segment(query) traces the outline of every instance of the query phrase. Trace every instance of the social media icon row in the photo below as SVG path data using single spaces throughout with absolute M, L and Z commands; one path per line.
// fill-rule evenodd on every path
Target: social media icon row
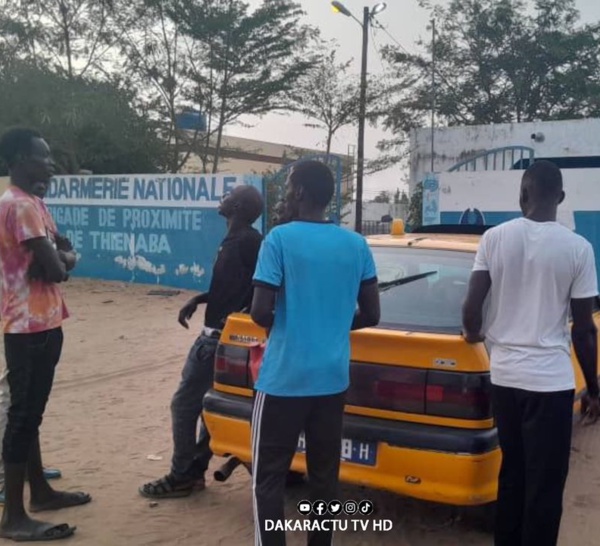
M 366 516 L 372 514 L 374 510 L 374 506 L 372 502 L 368 500 L 364 500 L 359 502 L 351 500 L 344 502 L 335 500 L 328 503 L 320 500 L 313 502 L 302 500 L 297 504 L 297 509 L 300 514 L 305 515 L 313 514 L 321 516 L 328 513 L 335 516 L 343 512 L 347 515 L 352 516 L 358 514 Z

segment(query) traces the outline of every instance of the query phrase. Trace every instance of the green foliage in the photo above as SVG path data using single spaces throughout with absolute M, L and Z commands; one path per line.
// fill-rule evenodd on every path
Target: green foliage
M 16 61 L 0 66 L 0 94 L 3 104 L 0 114 L 0 132 L 11 126 L 30 126 L 40 130 L 52 147 L 62 173 L 77 173 L 81 168 L 104 174 L 155 172 L 162 170 L 164 145 L 157 137 L 154 125 L 131 107 L 131 94 L 119 87 L 116 82 L 96 82 L 77 77 L 70 78 L 21 61 Z
M 209 120 L 208 133 L 216 136 L 212 143 L 208 137 L 203 145 L 205 155 L 212 151 L 212 171 L 217 172 L 224 128 L 236 122 L 243 115 L 261 115 L 286 108 L 290 94 L 298 81 L 312 66 L 314 58 L 308 50 L 309 40 L 314 34 L 314 30 L 301 22 L 302 10 L 296 2 L 289 0 L 264 0 L 253 12 L 242 0 L 172 0 L 169 4 L 169 15 L 176 26 L 204 56 L 201 63 L 195 62 L 189 75 L 194 87 L 189 98 L 201 105 Z
M 450 124 L 479 124 L 580 118 L 598 114 L 600 105 L 600 59 L 599 55 L 600 25 L 577 25 L 579 16 L 574 0 L 536 0 L 533 14 L 527 15 L 532 5 L 524 0 L 452 0 L 447 8 L 440 8 L 437 13 L 438 33 L 435 52 L 438 84 L 436 91 L 437 111 L 442 120 Z M 428 58 L 387 50 L 388 58 L 399 76 L 411 79 L 410 94 L 413 98 L 403 106 L 399 104 L 392 124 L 398 127 L 411 127 L 431 108 L 430 63 Z
M 36 0 L 32 1 L 0 0 L 0 32 L 2 44 L 17 57 L 50 68 L 54 71 L 69 77 L 82 76 L 100 72 L 117 37 L 113 24 L 114 6 L 113 0 Z
M 410 198 L 410 203 L 408 212 L 407 223 L 411 229 L 422 226 L 423 192 L 423 185 L 420 181 L 416 186 Z
M 326 154 L 330 153 L 333 138 L 337 132 L 345 126 L 354 125 L 358 123 L 360 105 L 360 83 L 358 78 L 348 72 L 353 61 L 337 62 L 336 53 L 339 46 L 334 42 L 320 44 L 319 49 L 330 52 L 320 56 L 307 73 L 300 79 L 291 94 L 290 109 L 297 112 L 314 121 L 305 126 L 326 131 Z M 368 86 L 367 105 L 368 119 L 374 124 L 378 116 L 377 105 L 382 93 L 380 87 L 376 81 L 371 81 Z
M 390 203 L 391 201 L 391 196 L 389 192 L 387 191 L 381 191 L 373 200 L 374 203 Z
M 285 108 L 288 96 L 297 81 L 312 65 L 313 57 L 307 46 L 316 31 L 301 22 L 302 10 L 293 0 L 264 0 L 255 10 L 241 0 L 36 0 L 30 2 L 0 0 L 0 60 L 4 76 L 14 80 L 18 74 L 9 72 L 21 61 L 40 70 L 40 77 L 15 110 L 19 115 L 12 115 L 5 102 L 1 125 L 15 120 L 19 125 L 36 125 L 49 132 L 70 171 L 81 166 L 106 171 L 121 165 L 127 172 L 131 165 L 158 165 L 171 172 L 179 171 L 193 152 L 199 157 L 205 171 L 218 172 L 224 129 L 246 115 L 259 115 Z M 177 117 L 186 110 L 202 111 L 208 118 L 207 132 L 180 130 Z M 61 96 L 40 97 L 39 89 L 45 85 L 60 88 Z M 5 90 L 13 92 L 16 84 L 3 82 Z M 131 145 L 138 139 L 145 143 L 139 150 Z M 45 107 L 24 108 L 32 103 L 43 103 Z M 91 93 L 98 98 L 89 101 Z
M 441 125 L 463 125 L 572 119 L 600 115 L 600 23 L 581 25 L 574 0 L 452 0 L 436 7 L 435 78 L 435 98 L 437 122 Z M 381 148 L 391 156 L 397 153 L 397 147 L 403 145 L 406 133 L 412 128 L 428 124 L 432 103 L 432 63 L 431 40 L 429 36 L 418 44 L 424 54 L 411 54 L 389 46 L 384 53 L 396 85 L 395 101 L 385 119 L 385 127 L 396 134 L 396 139 L 381 143 Z

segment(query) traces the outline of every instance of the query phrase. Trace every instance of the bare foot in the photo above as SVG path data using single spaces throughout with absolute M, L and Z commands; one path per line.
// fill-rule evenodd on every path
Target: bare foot
M 77 493 L 52 491 L 52 493 L 46 499 L 30 503 L 30 511 L 34 513 L 38 512 L 59 510 L 65 508 L 83 505 L 92 501 L 91 496 L 82 492 L 75 492 Z

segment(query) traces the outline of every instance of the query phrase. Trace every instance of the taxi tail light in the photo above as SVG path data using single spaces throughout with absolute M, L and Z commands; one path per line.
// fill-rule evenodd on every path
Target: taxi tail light
M 348 405 L 393 411 L 463 419 L 479 420 L 491 418 L 491 385 L 488 373 L 472 373 L 450 372 L 403 367 L 361 363 L 352 363 L 350 370 L 351 377 L 347 400 Z
M 248 367 L 249 357 L 249 353 L 248 348 L 229 345 L 220 344 L 217 349 L 215 360 L 215 382 L 232 386 L 245 387 L 249 387 L 249 371 Z
M 374 364 L 352 363 L 350 370 L 350 386 L 347 395 L 347 404 L 355 406 L 412 413 L 424 413 L 425 409 L 426 381 L 426 370 Z
M 466 373 L 429 370 L 428 374 L 426 394 L 426 413 L 430 415 L 477 420 L 488 419 L 492 417 L 491 398 L 491 383 L 489 373 Z

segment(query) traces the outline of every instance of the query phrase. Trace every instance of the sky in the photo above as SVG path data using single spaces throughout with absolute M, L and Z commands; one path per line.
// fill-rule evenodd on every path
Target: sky
M 271 114 L 261 118 L 247 117 L 243 121 L 252 125 L 251 127 L 233 126 L 226 132 L 236 136 L 309 148 L 324 149 L 325 132 L 304 126 L 309 121 L 298 115 L 286 115 Z M 360 66 L 362 30 L 357 22 L 333 11 L 328 0 L 298 0 L 306 13 L 305 20 L 320 29 L 323 38 L 327 40 L 335 39 L 339 44 L 339 61 L 354 59 L 353 66 L 358 78 Z M 421 38 L 429 40 L 428 24 L 430 17 L 428 11 L 419 7 L 417 0 L 387 0 L 387 9 L 377 16 L 377 20 L 388 29 L 389 33 L 409 51 L 417 51 L 416 41 Z M 393 191 L 397 188 L 404 188 L 406 173 L 399 165 L 386 171 L 365 176 L 364 195 L 366 199 L 372 199 L 381 191 Z M 378 51 L 383 45 L 394 45 L 382 30 L 374 30 L 369 39 L 368 65 L 370 75 L 383 72 L 383 65 Z M 381 129 L 367 125 L 365 137 L 365 154 L 368 159 L 373 159 L 380 155 L 375 145 L 383 138 L 390 137 Z M 355 148 L 357 141 L 357 132 L 355 128 L 344 128 L 335 136 L 333 151 L 339 153 L 348 153 L 350 145 Z M 600 0 L 577 0 L 576 4 L 581 13 L 583 22 L 594 22 L 600 20 Z M 379 0 L 343 0 L 343 4 L 360 20 L 363 6 L 375 6 Z M 251 5 L 258 5 L 261 0 L 248 0 Z M 447 0 L 438 0 L 437 4 L 444 4 Z

